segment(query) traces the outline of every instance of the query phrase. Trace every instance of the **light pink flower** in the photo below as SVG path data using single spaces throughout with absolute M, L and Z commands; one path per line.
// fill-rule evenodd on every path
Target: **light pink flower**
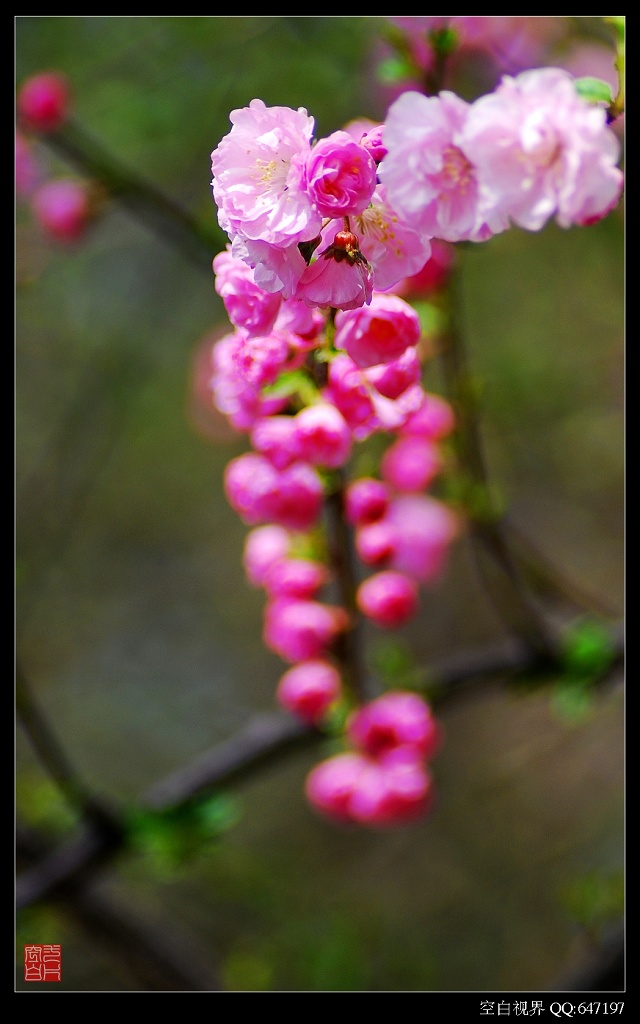
M 279 292 L 284 299 L 291 299 L 294 295 L 299 281 L 306 266 L 305 260 L 301 254 L 296 243 L 281 247 L 262 240 L 250 240 L 239 233 L 234 236 L 231 249 L 232 255 L 243 261 L 254 270 L 255 284 L 266 292 Z
M 403 435 L 424 437 L 433 440 L 439 440 L 449 435 L 455 427 L 455 416 L 452 406 L 438 394 L 425 392 L 423 400 L 418 409 L 408 418 L 400 430 Z
M 91 217 L 91 206 L 86 186 L 81 182 L 71 179 L 60 179 L 47 182 L 39 187 L 32 198 L 32 208 L 35 216 L 43 230 L 55 240 L 65 243 L 72 243 L 78 241 L 84 235 Z
M 314 237 L 320 230 L 321 216 L 304 190 L 302 176 L 307 158 L 310 153 L 314 121 L 304 108 L 293 109 L 281 106 L 267 107 L 261 99 L 253 99 L 248 106 L 231 112 L 230 117 L 232 128 L 211 154 L 212 186 L 214 199 L 218 207 L 221 226 L 232 236 L 240 232 L 245 239 L 261 240 L 277 246 L 285 247 Z
M 398 281 L 420 269 L 431 253 L 430 240 L 426 232 L 417 229 L 414 222 L 401 216 L 388 200 L 386 187 L 378 184 L 369 206 L 361 213 L 351 219 L 353 229 L 358 239 L 359 249 L 371 267 L 373 287 L 375 291 L 386 291 L 393 287 Z M 333 219 L 322 231 L 322 244 L 319 249 L 333 238 L 335 231 L 340 230 L 341 222 Z
M 317 142 L 308 156 L 305 171 L 305 182 L 308 194 L 323 217 L 336 218 L 360 213 L 368 206 L 376 186 L 376 164 L 367 149 L 354 140 L 350 134 L 344 131 L 337 131 Z
M 460 528 L 458 517 L 442 502 L 427 494 L 397 495 L 391 502 L 384 520 L 395 532 L 396 540 L 395 548 L 388 562 L 390 568 L 409 575 L 423 585 L 436 583 L 445 569 L 450 547 Z
M 243 261 L 232 256 L 229 246 L 226 251 L 220 253 L 213 259 L 213 269 L 215 276 L 214 286 L 217 293 L 223 300 L 227 314 L 234 326 L 244 328 L 249 335 L 267 335 L 274 325 L 281 303 L 281 295 L 267 292 L 256 285 L 253 270 Z
M 291 543 L 290 535 L 283 527 L 273 524 L 268 524 L 256 527 L 248 532 L 245 540 L 243 552 L 243 565 L 249 582 L 258 587 L 265 585 L 267 574 L 274 565 L 289 554 Z
M 250 382 L 242 371 L 241 362 L 238 358 L 238 351 L 244 343 L 245 335 L 238 331 L 222 338 L 213 346 L 211 354 L 212 370 L 209 385 L 212 400 L 217 408 L 228 418 L 230 423 L 239 431 L 248 431 L 252 428 L 258 418 L 279 412 L 287 403 L 287 398 L 267 397 L 262 394 L 259 386 Z
M 526 230 L 539 230 L 553 215 L 561 227 L 589 224 L 607 214 L 619 199 L 624 175 L 616 165 L 620 152 L 620 142 L 606 124 L 606 112 L 601 106 L 589 104 L 577 94 L 572 76 L 561 68 L 545 68 L 524 72 L 515 78 L 504 76 L 497 91 L 474 101 L 461 132 L 461 147 L 474 164 L 488 200 L 496 211 Z
M 371 302 L 373 290 L 371 268 L 359 250 L 357 237 L 352 233 L 340 230 L 335 235 L 330 245 L 320 251 L 317 257 L 303 271 L 294 297 L 303 301 L 310 306 L 348 310 L 356 309 Z
M 476 171 L 472 161 L 461 147 L 460 137 L 470 106 L 452 92 L 444 91 L 437 96 L 427 97 L 411 90 L 402 94 L 389 108 L 383 136 L 388 152 L 378 168 L 379 179 L 386 186 L 389 201 L 402 217 L 430 236 L 452 242 L 463 240 L 483 240 L 509 225 L 506 219 L 500 220 L 492 210 L 481 207 L 481 198 Z
M 414 309 L 402 299 L 395 295 L 375 292 L 369 306 L 345 312 L 338 312 L 335 319 L 336 327 L 335 344 L 337 348 L 346 350 L 352 360 L 361 368 L 391 362 L 399 358 L 409 346 L 415 346 L 420 337 L 421 329 L 418 315 Z

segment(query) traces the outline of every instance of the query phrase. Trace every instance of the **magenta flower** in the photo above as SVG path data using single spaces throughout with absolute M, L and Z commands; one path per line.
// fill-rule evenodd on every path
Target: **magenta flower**
M 284 673 L 277 686 L 276 696 L 280 704 L 303 721 L 313 725 L 320 723 L 331 706 L 339 699 L 341 692 L 340 676 L 336 668 L 328 661 L 321 659 L 315 659 L 298 663 Z
M 264 586 L 271 600 L 282 598 L 293 598 L 301 600 L 307 600 L 315 597 L 320 589 L 326 584 L 329 578 L 329 571 L 323 563 L 308 559 L 285 557 L 274 562 L 265 574 Z
M 396 543 L 388 564 L 391 569 L 407 574 L 423 585 L 436 583 L 445 568 L 450 547 L 460 528 L 457 516 L 442 501 L 425 494 L 397 495 L 391 502 L 384 521 L 395 531 Z
M 401 571 L 385 570 L 370 576 L 360 584 L 356 597 L 358 607 L 362 613 L 383 628 L 395 628 L 407 622 L 418 610 L 418 589 L 415 580 Z
M 215 290 L 223 300 L 230 321 L 237 327 L 245 329 L 249 335 L 267 335 L 274 325 L 281 303 L 281 295 L 267 292 L 256 285 L 253 270 L 243 261 L 232 256 L 229 246 L 226 251 L 220 253 L 213 259 L 213 269 L 215 276 Z
M 299 460 L 311 461 L 303 457 L 298 437 L 295 418 L 288 415 L 273 415 L 258 419 L 253 426 L 251 433 L 251 442 L 254 449 L 267 457 L 277 469 L 283 469 Z
M 496 215 L 494 210 L 481 208 L 481 197 L 476 170 L 468 153 L 461 148 L 461 136 L 470 106 L 453 93 L 446 91 L 432 98 L 412 91 L 403 93 L 391 106 L 388 113 L 383 137 L 389 151 L 378 167 L 379 178 L 386 187 L 389 201 L 402 217 L 430 236 L 452 242 L 463 240 L 482 240 L 508 226 L 507 220 Z
M 15 185 L 16 195 L 25 199 L 33 194 L 42 176 L 42 172 L 31 145 L 17 130 L 15 136 Z
M 424 491 L 441 471 L 443 466 L 443 461 L 436 443 L 425 437 L 407 435 L 399 437 L 388 447 L 381 459 L 381 473 L 384 480 L 398 492 L 405 493 Z
M 475 167 L 487 200 L 499 214 L 528 230 L 539 230 L 553 215 L 561 227 L 590 224 L 607 214 L 617 202 L 622 188 L 623 174 L 616 165 L 620 154 L 620 142 L 606 124 L 606 113 L 603 107 L 589 104 L 577 93 L 572 76 L 561 68 L 546 68 L 523 72 L 515 78 L 504 76 L 500 85 L 494 92 L 475 101 L 460 132 L 460 144 Z
M 282 598 L 268 603 L 265 612 L 263 639 L 267 647 L 292 664 L 324 657 L 346 624 L 344 610 L 338 607 L 326 605 L 316 601 Z
M 49 133 L 60 128 L 68 116 L 70 101 L 70 90 L 67 78 L 59 72 L 51 71 L 33 75 L 23 83 L 19 90 L 17 98 L 17 109 L 23 127 L 34 132 Z
M 246 524 L 252 526 L 267 523 L 274 523 L 295 531 L 306 531 L 316 524 L 321 511 L 323 495 L 322 482 L 313 468 L 304 463 L 295 463 L 281 471 L 277 470 L 269 460 L 257 453 L 249 452 L 234 459 L 226 465 L 224 476 L 224 488 L 229 502 Z
M 246 536 L 243 552 L 243 564 L 248 580 L 256 587 L 265 585 L 268 573 L 275 564 L 289 554 L 291 543 L 290 535 L 283 527 L 273 524 L 269 524 L 253 528 Z
M 398 296 L 375 292 L 369 307 L 338 313 L 335 320 L 336 326 L 335 346 L 344 349 L 358 366 L 365 367 L 388 363 L 399 358 L 409 346 L 415 346 L 420 338 L 421 330 L 418 314 L 411 306 Z
M 321 216 L 305 191 L 302 179 L 307 159 L 310 154 L 314 121 L 304 108 L 292 109 L 280 106 L 267 107 L 261 99 L 253 99 L 248 106 L 230 113 L 232 128 L 211 154 L 212 186 L 214 199 L 218 207 L 220 225 L 232 237 L 239 233 L 246 239 L 262 240 L 276 246 L 285 247 L 317 236 L 321 225 Z
M 410 691 L 389 691 L 352 713 L 347 724 L 348 735 L 354 745 L 363 752 L 375 757 L 385 755 L 398 748 L 407 748 L 420 758 L 431 759 L 441 745 L 441 729 L 433 715 L 429 706 L 418 694 Z
M 390 496 L 388 486 L 383 482 L 371 477 L 361 477 L 352 481 L 347 488 L 345 498 L 345 513 L 349 523 L 359 526 L 380 519 L 386 512 Z
M 422 366 L 415 347 L 408 347 L 398 358 L 384 364 L 378 364 L 367 368 L 364 372 L 367 379 L 381 395 L 394 400 L 398 398 L 412 386 L 419 383 L 422 372 Z
M 350 134 L 344 131 L 338 131 L 315 143 L 307 159 L 305 171 L 305 181 L 308 194 L 322 216 L 334 218 L 353 215 L 361 212 L 368 206 L 376 186 L 377 176 L 375 161 L 366 148 L 357 143 Z
M 242 369 L 241 362 L 238 358 L 238 351 L 242 346 L 246 337 L 242 332 L 237 331 L 220 339 L 212 348 L 212 372 L 209 384 L 212 399 L 215 405 L 238 431 L 247 431 L 251 429 L 258 418 L 279 412 L 286 404 L 287 398 L 263 397 L 259 386 L 250 382 Z

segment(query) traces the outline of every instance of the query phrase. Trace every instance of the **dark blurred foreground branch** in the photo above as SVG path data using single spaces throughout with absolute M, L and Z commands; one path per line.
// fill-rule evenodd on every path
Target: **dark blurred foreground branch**
M 45 142 L 62 157 L 74 165 L 85 175 L 100 183 L 109 197 L 120 202 L 139 220 L 153 231 L 163 242 L 175 245 L 189 260 L 211 275 L 212 258 L 220 247 L 219 240 L 181 207 L 154 185 L 118 161 L 76 122 L 69 119 L 59 131 L 46 136 Z
M 274 764 L 295 751 L 322 740 L 323 734 L 314 729 L 307 728 L 288 716 L 275 713 L 256 717 L 235 736 L 213 748 L 189 764 L 156 783 L 140 797 L 139 805 L 157 811 L 176 809 L 213 790 L 240 782 L 270 764 Z M 37 901 L 55 897 L 73 878 L 82 877 L 102 866 L 126 845 L 126 830 L 107 835 L 94 825 L 86 827 L 19 876 L 16 886 L 16 907 L 22 909 Z M 499 675 L 514 678 L 538 670 L 536 653 L 523 641 L 510 640 L 453 657 L 431 667 L 430 678 L 434 704 L 440 704 L 468 687 Z M 601 685 L 612 679 L 622 664 L 624 645 L 623 629 L 620 624 L 611 634 L 614 659 L 599 681 Z
M 197 952 L 189 948 L 190 944 L 186 936 L 176 936 L 173 922 L 170 931 L 154 922 L 153 927 L 135 920 L 129 908 L 119 907 L 112 894 L 107 897 L 96 891 L 79 876 L 74 876 L 50 898 L 61 905 L 66 915 L 93 941 L 116 959 L 145 990 L 158 991 L 214 991 L 220 988 L 218 979 L 210 964 L 203 965 Z M 17 828 L 17 858 L 24 863 L 35 865 L 47 858 L 47 850 L 39 836 L 23 828 Z

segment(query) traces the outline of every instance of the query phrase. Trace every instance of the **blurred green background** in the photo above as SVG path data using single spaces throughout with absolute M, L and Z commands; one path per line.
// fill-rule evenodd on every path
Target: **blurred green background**
M 132 806 L 143 789 L 237 731 L 259 712 L 275 710 L 274 690 L 284 664 L 261 643 L 263 595 L 247 586 L 240 560 L 246 529 L 224 500 L 221 481 L 225 464 L 248 444 L 193 398 L 193 378 L 203 342 L 228 324 L 208 266 L 195 264 L 113 202 L 81 245 L 66 250 L 45 240 L 24 205 L 16 207 L 16 649 L 23 671 L 73 764 L 91 787 L 120 806 Z M 163 830 L 99 876 L 99 894 L 150 921 L 156 932 L 193 947 L 230 990 L 550 990 L 621 922 L 623 854 L 623 700 L 620 685 L 609 686 L 572 709 L 558 697 L 563 681 L 513 692 L 497 678 L 441 708 L 447 741 L 434 766 L 439 798 L 434 815 L 413 827 L 383 833 L 342 830 L 316 818 L 304 799 L 303 782 L 319 751 L 299 752 L 239 785 L 216 811 L 229 828 L 183 857 Z M 463 314 L 491 481 L 519 532 L 588 598 L 589 610 L 614 621 L 622 617 L 624 590 L 624 221 L 621 207 L 592 228 L 527 233 L 516 229 L 460 252 Z M 381 20 L 370 17 L 19 17 L 15 17 L 16 83 L 41 70 L 58 68 L 73 84 L 75 118 L 102 147 L 176 200 L 211 234 L 214 254 L 225 246 L 210 193 L 210 153 L 229 129 L 228 112 L 259 96 L 269 105 L 306 106 L 321 137 L 359 116 L 383 120 L 389 96 L 373 73 Z M 478 577 L 467 540 L 460 540 L 443 582 L 423 596 L 421 614 L 400 636 L 425 671 L 432 660 L 505 635 Z M 138 991 L 135 973 L 84 935 L 62 909 L 34 907 L 18 916 L 17 990 L 39 990 L 21 981 L 22 943 L 62 942 L 64 991 Z M 18 821 L 64 835 L 69 817 L 18 726 L 16 736 Z M 44 145 L 39 151 L 52 176 L 70 173 L 70 167 Z M 425 370 L 434 391 L 444 387 L 436 359 Z M 592 26 L 569 23 L 563 45 Z M 371 630 L 369 650 L 381 652 L 381 635 Z

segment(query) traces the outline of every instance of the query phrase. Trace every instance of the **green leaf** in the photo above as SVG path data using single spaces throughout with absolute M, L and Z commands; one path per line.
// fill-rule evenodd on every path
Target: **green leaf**
M 274 383 L 264 388 L 263 392 L 264 396 L 283 398 L 298 394 L 305 404 L 312 404 L 319 399 L 320 393 L 311 379 L 303 370 L 294 370 L 280 375 Z
M 589 103 L 602 103 L 610 104 L 613 98 L 610 85 L 604 81 L 591 76 L 587 76 L 576 80 L 574 84 L 579 95 Z
M 576 676 L 593 678 L 603 673 L 611 664 L 615 655 L 614 643 L 608 629 L 601 623 L 592 619 L 581 619 L 578 623 L 573 625 L 568 631 L 564 638 L 564 647 L 563 658 L 565 666 L 568 672 Z

